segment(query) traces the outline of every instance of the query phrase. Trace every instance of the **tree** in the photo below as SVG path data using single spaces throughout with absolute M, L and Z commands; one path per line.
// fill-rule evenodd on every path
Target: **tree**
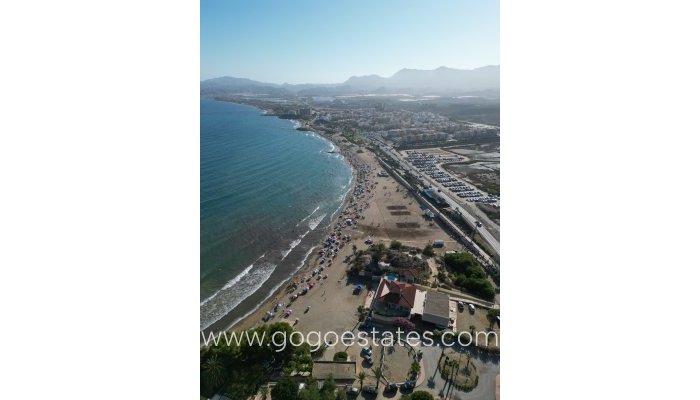
M 427 244 L 424 248 L 423 250 L 423 254 L 429 257 L 433 257 L 435 254 L 435 252 L 433 247 L 431 244 Z
M 338 390 L 335 395 L 335 400 L 347 400 L 347 396 L 345 392 L 341 390 Z
M 478 261 L 471 253 L 465 252 L 456 253 L 446 254 L 444 258 L 446 265 L 454 271 L 463 273 L 468 276 L 472 276 L 472 274 L 478 274 L 485 275 Z
M 281 380 L 272 388 L 271 392 L 271 396 L 272 400 L 298 400 L 299 396 L 298 389 L 298 383 L 288 378 L 286 378 Z
M 361 385 L 360 389 L 361 391 L 363 387 L 363 383 L 367 376 L 365 372 L 364 371 L 360 371 L 362 372 L 358 373 L 357 378 L 359 380 Z
M 390 244 L 390 249 L 397 250 L 401 250 L 402 246 L 402 244 L 400 241 L 396 240 L 392 240 Z
M 321 395 L 319 391 L 318 387 L 315 381 L 309 381 L 304 389 L 299 392 L 299 400 L 321 400 Z
M 466 292 L 471 293 L 481 298 L 491 301 L 494 299 L 496 292 L 492 283 L 488 280 L 483 272 L 479 270 L 477 275 L 473 274 L 470 276 L 460 273 L 455 273 L 452 280 L 454 284 L 458 286 L 462 290 Z
M 336 385 L 334 379 L 331 374 L 324 382 L 320 392 L 322 400 L 333 400 L 336 389 Z
M 376 380 L 376 389 L 378 390 L 380 382 L 380 381 L 383 377 L 383 372 L 381 368 L 379 367 L 377 367 L 373 369 L 372 370 L 373 375 Z
M 380 261 L 383 256 L 386 252 L 386 246 L 382 243 L 378 243 L 380 244 L 375 244 L 370 248 L 371 258 L 372 256 L 372 261 L 376 263 Z
M 223 363 L 219 359 L 217 354 L 215 354 L 209 358 L 202 364 L 201 368 L 203 376 L 205 380 L 209 387 L 215 390 L 219 388 L 223 385 L 225 379 L 224 374 L 225 372 Z
M 434 397 L 429 392 L 423 391 L 415 391 L 407 398 L 410 400 L 434 400 Z
M 487 319 L 489 320 L 490 324 L 490 328 L 492 328 L 497 319 L 500 315 L 500 310 L 498 309 L 490 309 L 487 313 Z

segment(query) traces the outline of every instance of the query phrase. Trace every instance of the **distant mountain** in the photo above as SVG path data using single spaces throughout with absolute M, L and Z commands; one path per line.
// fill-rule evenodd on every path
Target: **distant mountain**
M 279 97 L 284 97 L 293 95 L 293 93 L 279 85 L 260 82 L 244 78 L 224 77 L 219 77 L 200 82 L 200 94 L 205 95 L 215 95 L 243 93 L 254 94 L 261 94 Z
M 387 79 L 376 75 L 363 76 L 359 77 L 354 76 L 348 79 L 344 84 L 364 89 L 373 89 L 381 87 L 396 89 L 404 89 L 416 92 L 427 92 L 432 91 L 441 93 L 450 92 L 467 92 L 500 89 L 500 66 L 487 66 L 470 70 L 462 70 L 445 67 L 440 67 L 433 70 L 402 69 Z
M 361 88 L 378 88 L 386 85 L 389 79 L 382 77 L 378 75 L 368 75 L 364 76 L 353 76 L 345 81 L 345 85 Z
M 223 77 L 206 80 L 200 83 L 200 93 L 206 95 L 235 94 L 257 94 L 277 97 L 304 96 L 327 96 L 363 93 L 389 93 L 398 91 L 414 94 L 462 94 L 478 92 L 498 93 L 500 89 L 500 66 L 487 66 L 470 70 L 463 70 L 443 67 L 432 70 L 403 69 L 388 78 L 376 75 L 354 76 L 339 84 L 285 84 L 281 85 L 261 82 L 243 78 Z

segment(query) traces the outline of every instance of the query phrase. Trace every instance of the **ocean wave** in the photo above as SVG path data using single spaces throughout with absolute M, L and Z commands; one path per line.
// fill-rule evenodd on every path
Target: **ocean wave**
M 325 212 L 324 214 L 320 215 L 320 216 L 313 219 L 309 222 L 308 226 L 310 230 L 314 230 L 323 220 L 327 215 Z
M 306 235 L 310 231 L 306 231 L 305 233 L 301 235 L 290 244 L 290 247 L 282 252 L 282 260 L 284 260 L 294 248 L 300 244 L 302 240 Z
M 245 276 L 251 271 L 256 262 L 263 258 L 265 255 L 265 253 L 259 257 L 245 269 L 240 273 L 232 279 L 227 282 L 222 288 L 218 290 L 213 294 L 204 300 L 200 302 L 200 307 L 204 305 L 210 301 L 214 298 L 221 292 L 225 290 L 230 288 L 241 280 Z
M 312 253 L 318 246 L 314 245 L 307 252 L 296 268 L 291 272 L 289 276 L 291 277 L 301 269 L 306 262 L 308 258 Z M 261 304 L 266 301 L 283 285 L 289 281 L 288 279 L 282 281 L 269 290 L 267 295 L 265 299 L 260 302 Z M 244 319 L 260 308 L 259 306 L 251 309 L 240 317 L 234 320 L 231 326 L 235 325 L 235 324 Z
M 317 206 L 310 214 L 301 220 L 296 225 L 296 226 L 300 226 L 298 225 L 303 222 L 312 216 L 314 213 L 320 209 L 320 206 Z
M 223 289 L 210 301 L 200 307 L 200 329 L 205 329 L 222 318 L 230 312 L 244 300 L 259 290 L 262 285 L 268 280 L 278 265 L 267 262 L 264 262 L 245 275 L 237 282 L 224 290 Z

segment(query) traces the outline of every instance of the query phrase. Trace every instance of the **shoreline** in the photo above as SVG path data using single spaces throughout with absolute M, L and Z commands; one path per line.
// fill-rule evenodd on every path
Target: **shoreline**
M 347 151 L 342 143 L 338 143 L 332 136 L 314 130 L 302 121 L 293 119 L 283 118 L 266 109 L 249 104 L 222 100 L 217 100 L 251 107 L 263 111 L 262 116 L 275 116 L 281 119 L 292 121 L 295 130 L 302 132 L 309 132 L 327 141 L 336 148 L 331 152 L 340 154 L 351 172 L 351 178 L 347 189 L 339 206 L 330 217 L 330 224 L 322 231 L 322 238 L 326 238 L 333 233 L 339 216 L 347 209 L 350 204 L 351 194 L 357 182 L 357 170 L 354 164 L 358 161 L 351 151 Z M 253 316 L 269 306 L 273 306 L 285 293 L 292 282 L 302 277 L 313 263 L 318 260 L 318 254 L 312 254 L 323 245 L 324 239 L 312 246 L 312 250 L 303 262 L 301 266 L 287 278 L 272 288 L 260 303 L 238 318 L 226 325 L 223 331 L 229 331 L 241 326 L 245 328 L 254 326 L 257 321 L 249 321 Z M 211 327 L 217 325 L 217 320 L 205 328 L 199 330 L 207 333 L 211 332 Z M 227 316 L 230 312 L 221 317 L 219 321 Z

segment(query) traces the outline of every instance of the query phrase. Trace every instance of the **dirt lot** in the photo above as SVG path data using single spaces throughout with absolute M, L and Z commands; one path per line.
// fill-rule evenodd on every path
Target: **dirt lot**
M 414 360 L 410 354 L 407 347 L 396 344 L 393 346 L 385 348 L 384 369 L 385 378 L 390 382 L 403 382 L 405 381 L 410 370 L 411 365 Z

